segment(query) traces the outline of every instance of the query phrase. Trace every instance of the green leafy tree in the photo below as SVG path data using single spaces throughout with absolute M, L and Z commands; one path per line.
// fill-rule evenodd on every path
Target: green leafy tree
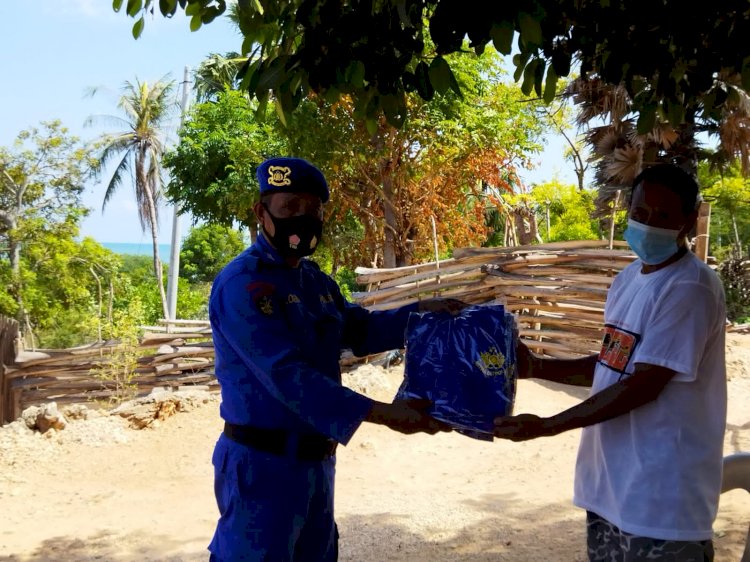
M 649 116 L 662 106 L 675 126 L 693 111 L 705 109 L 719 74 L 728 72 L 741 78 L 745 90 L 750 89 L 750 20 L 745 3 L 727 0 L 695 4 L 686 12 L 684 3 L 675 0 L 616 2 L 571 2 L 567 0 L 534 0 L 527 2 L 467 2 L 460 0 L 388 0 L 377 2 L 332 2 L 328 0 L 256 0 L 238 2 L 235 14 L 243 36 L 242 54 L 249 56 L 242 73 L 242 86 L 260 100 L 268 99 L 270 91 L 283 114 L 294 110 L 310 91 L 324 94 L 332 101 L 342 94 L 351 95 L 362 117 L 374 122 L 381 110 L 393 126 L 401 126 L 408 92 L 416 91 L 426 101 L 450 89 L 459 90 L 453 69 L 444 56 L 462 50 L 465 37 L 475 53 L 481 53 L 489 43 L 506 56 L 516 47 L 514 79 L 521 82 L 524 94 L 553 99 L 558 78 L 568 76 L 575 60 L 584 79 L 595 75 L 609 85 L 622 85 L 633 101 L 635 112 Z M 193 31 L 226 12 L 227 0 L 159 0 L 158 9 L 166 17 L 184 9 Z M 144 31 L 145 16 L 157 10 L 156 0 L 113 1 L 113 8 L 136 19 L 132 32 L 136 38 Z M 435 47 L 424 39 L 428 28 Z M 721 105 L 724 101 L 715 96 L 710 105 Z
M 125 117 L 109 116 L 107 120 L 115 120 L 124 127 L 119 131 L 102 135 L 97 143 L 100 150 L 98 165 L 95 170 L 99 177 L 108 171 L 107 165 L 114 161 L 114 167 L 107 185 L 103 201 L 103 208 L 130 174 L 133 185 L 140 223 L 144 233 L 147 227 L 151 233 L 153 248 L 153 269 L 161 300 L 164 319 L 169 317 L 167 301 L 163 281 L 163 274 L 158 245 L 158 211 L 162 188 L 162 167 L 161 162 L 165 147 L 166 128 L 175 106 L 173 98 L 174 82 L 165 77 L 152 84 L 138 80 L 124 83 L 118 105 Z M 89 117 L 87 125 L 98 121 L 98 117 Z M 97 90 L 92 88 L 91 95 L 96 94 Z
M 288 154 L 288 146 L 278 122 L 270 117 L 261 121 L 256 118 L 257 107 L 238 91 L 226 91 L 217 95 L 216 101 L 196 105 L 181 129 L 179 144 L 165 155 L 164 164 L 172 178 L 166 189 L 169 198 L 180 203 L 183 210 L 206 222 L 229 226 L 239 223 L 253 228 L 256 223 L 251 207 L 259 195 L 255 173 L 257 166 L 268 157 Z
M 76 240 L 78 233 L 77 227 L 67 232 L 56 231 L 39 235 L 32 244 L 28 245 L 24 261 L 25 302 L 39 345 L 52 348 L 67 347 L 104 339 L 113 327 L 112 307 L 120 282 L 118 278 L 119 258 L 89 237 L 80 242 Z
M 231 52 L 224 55 L 213 53 L 200 63 L 194 72 L 195 84 L 194 88 L 196 100 L 200 103 L 213 100 L 226 90 L 236 90 L 239 83 L 237 75 L 246 58 L 241 56 L 237 53 Z
M 585 183 L 585 175 L 590 165 L 587 145 L 579 137 L 575 130 L 574 110 L 569 97 L 557 97 L 550 105 L 538 105 L 547 123 L 565 140 L 565 147 L 563 155 L 565 160 L 570 162 L 576 176 L 578 189 L 582 191 L 586 188 Z
M 211 283 L 224 266 L 241 252 L 247 246 L 242 235 L 238 230 L 219 225 L 207 224 L 193 228 L 182 242 L 180 258 L 180 277 L 185 278 L 190 284 L 205 283 Z
M 711 219 L 709 233 L 710 238 L 711 254 L 724 258 L 729 252 L 734 253 L 737 257 L 741 257 L 747 253 L 747 244 L 750 239 L 750 181 L 742 175 L 740 162 L 736 163 L 721 173 L 717 171 L 712 171 L 706 162 L 699 167 L 699 178 L 704 199 L 711 204 Z
M 458 65 L 464 96 L 448 93 L 432 106 L 411 94 L 404 127 L 397 129 L 381 118 L 373 131 L 356 118 L 357 107 L 349 100 L 332 103 L 311 95 L 283 127 L 280 117 L 259 122 L 253 117 L 259 108 L 237 92 L 228 91 L 218 96 L 216 102 L 198 105 L 181 131 L 181 143 L 165 160 L 174 178 L 168 188 L 170 197 L 203 221 L 230 225 L 235 220 L 254 226 L 251 205 L 257 196 L 254 170 L 265 157 L 280 154 L 291 154 L 308 158 L 322 168 L 332 188 L 328 227 L 323 240 L 332 252 L 333 272 L 340 266 L 372 262 L 389 267 L 433 256 L 432 218 L 436 220 L 441 251 L 485 239 L 483 217 L 485 198 L 481 197 L 484 186 L 506 189 L 515 176 L 516 167 L 526 165 L 529 154 L 539 149 L 537 139 L 544 125 L 531 104 L 520 103 L 521 94 L 504 84 L 497 59 L 488 56 L 480 62 L 465 60 Z
M 25 267 L 24 259 L 46 243 L 55 239 L 69 240 L 77 234 L 78 223 L 87 211 L 81 204 L 81 196 L 86 179 L 94 162 L 90 152 L 58 120 L 41 124 L 41 128 L 31 128 L 20 133 L 12 147 L 0 147 L 0 264 L 6 270 L 4 276 L 7 281 L 3 313 L 17 318 L 27 333 L 33 332 L 28 302 L 32 288 L 26 282 L 35 272 Z
M 711 204 L 711 213 L 709 233 L 710 240 L 709 253 L 719 261 L 717 271 L 724 285 L 728 319 L 735 322 L 744 323 L 750 319 L 750 270 L 748 266 L 750 251 L 748 244 L 750 237 L 750 182 L 742 173 L 742 162 L 736 161 L 725 167 L 712 167 L 708 161 L 703 161 L 699 167 L 698 175 L 704 199 Z
M 139 337 L 140 333 L 139 322 L 143 316 L 142 303 L 136 298 L 129 303 L 128 309 L 121 309 L 116 312 L 116 319 L 111 335 L 116 342 L 108 357 L 91 373 L 96 377 L 101 380 L 103 385 L 111 389 L 110 402 L 119 403 L 135 397 L 137 390 L 137 385 L 135 381 L 139 355 Z
M 627 194 L 634 179 L 644 168 L 659 162 L 667 162 L 679 165 L 695 174 L 699 161 L 707 160 L 713 168 L 722 169 L 739 159 L 744 175 L 750 173 L 750 98 L 741 86 L 739 77 L 725 73 L 719 74 L 715 85 L 706 95 L 701 107 L 688 110 L 678 126 L 669 112 L 683 113 L 684 108 L 663 104 L 648 112 L 638 112 L 636 101 L 622 85 L 610 85 L 600 79 L 576 79 L 565 91 L 577 106 L 577 125 L 586 128 L 586 140 L 595 172 L 595 183 L 598 189 L 597 212 L 604 216 L 608 215 L 618 190 Z M 718 147 L 712 151 L 706 150 L 701 145 L 706 136 Z
M 122 257 L 122 265 L 119 271 L 120 285 L 117 289 L 114 305 L 115 312 L 129 309 L 131 302 L 137 301 L 140 305 L 137 321 L 138 325 L 155 325 L 162 316 L 160 293 L 157 286 L 153 282 L 153 275 L 150 258 L 146 256 L 128 255 Z M 206 319 L 209 286 L 205 284 L 190 285 L 186 282 L 180 282 L 178 286 L 176 317 L 186 319 Z
M 578 186 L 560 183 L 557 179 L 534 186 L 531 191 L 531 196 L 535 202 L 538 214 L 543 219 L 539 222 L 546 225 L 541 229 L 544 241 L 549 242 L 572 240 L 592 240 L 599 239 L 598 224 L 594 217 L 594 203 L 595 193 L 587 190 L 579 191 Z
M 290 141 L 293 151 L 307 156 L 324 168 L 335 195 L 332 212 L 338 225 L 345 224 L 346 213 L 352 213 L 365 231 L 358 253 L 347 247 L 346 264 L 372 263 L 386 267 L 406 265 L 416 260 L 434 259 L 433 219 L 440 252 L 449 252 L 452 247 L 482 243 L 488 234 L 483 222 L 489 200 L 488 193 L 508 190 L 517 181 L 516 168 L 527 165 L 531 154 L 539 150 L 538 139 L 544 125 L 533 104 L 521 103 L 521 93 L 504 84 L 498 58 L 489 55 L 480 61 L 463 59 L 456 65 L 456 76 L 462 87 L 463 97 L 449 91 L 430 105 L 414 94 L 409 96 L 404 124 L 399 130 L 382 118 L 374 131 L 357 119 L 355 104 L 346 101 L 330 104 L 322 100 L 304 103 L 290 121 Z

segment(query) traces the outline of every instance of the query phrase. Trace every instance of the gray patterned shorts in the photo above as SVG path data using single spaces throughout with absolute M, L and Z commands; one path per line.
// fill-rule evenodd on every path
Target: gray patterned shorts
M 637 562 L 648 561 L 671 562 L 712 562 L 714 558 L 714 548 L 711 540 L 699 541 L 685 541 L 661 540 L 633 535 L 625 532 L 595 513 L 587 511 L 587 549 L 590 562 Z

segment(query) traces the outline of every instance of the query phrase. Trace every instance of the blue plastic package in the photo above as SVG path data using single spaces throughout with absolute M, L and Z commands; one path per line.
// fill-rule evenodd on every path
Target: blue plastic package
M 446 422 L 457 431 L 474 438 L 491 441 L 493 437 L 494 417 L 512 415 L 515 396 L 517 375 L 516 360 L 516 343 L 518 334 L 514 317 L 499 305 L 469 306 L 456 316 L 446 313 L 412 313 L 407 324 L 406 339 L 405 378 L 396 395 L 396 399 L 426 398 L 434 402 L 429 414 L 437 419 Z

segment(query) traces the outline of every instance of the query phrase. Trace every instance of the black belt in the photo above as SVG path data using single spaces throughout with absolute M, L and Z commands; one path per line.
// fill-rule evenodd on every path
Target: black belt
M 231 440 L 258 450 L 281 456 L 286 455 L 290 434 L 285 430 L 264 428 L 245 425 L 237 425 L 225 422 L 224 429 L 224 434 Z M 308 461 L 320 461 L 329 458 L 335 454 L 337 442 L 322 435 L 310 434 L 297 435 L 295 455 L 297 459 Z

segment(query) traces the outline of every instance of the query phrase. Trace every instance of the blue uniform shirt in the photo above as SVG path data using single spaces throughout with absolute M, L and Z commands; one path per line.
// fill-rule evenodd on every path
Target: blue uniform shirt
M 370 399 L 341 385 L 339 361 L 341 349 L 349 348 L 359 356 L 403 347 L 405 330 L 409 313 L 417 310 L 416 304 L 389 311 L 374 312 L 346 301 L 334 280 L 322 272 L 314 262 L 302 259 L 297 268 L 290 267 L 261 234 L 257 241 L 226 266 L 214 280 L 209 305 L 209 311 L 215 349 L 215 371 L 222 391 L 221 417 L 229 423 L 279 429 L 300 433 L 321 433 L 346 445 L 373 405 Z

